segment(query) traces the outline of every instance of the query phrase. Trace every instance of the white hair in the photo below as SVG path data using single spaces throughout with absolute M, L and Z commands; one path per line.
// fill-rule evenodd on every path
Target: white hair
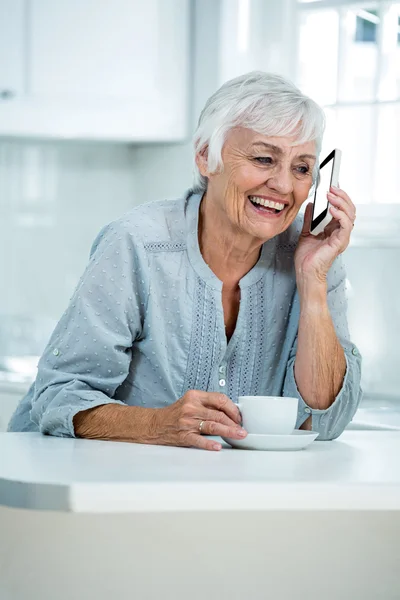
M 226 82 L 210 97 L 201 113 L 194 137 L 194 146 L 195 154 L 208 147 L 208 169 L 212 173 L 223 167 L 222 158 L 222 150 L 227 134 L 232 128 L 240 126 L 268 136 L 294 136 L 298 144 L 315 140 L 317 156 L 320 152 L 325 123 L 324 112 L 318 104 L 304 94 L 290 81 L 278 75 L 255 70 Z M 194 182 L 194 189 L 197 193 L 207 189 L 207 178 L 202 175 L 195 163 Z M 317 171 L 316 165 L 314 176 Z

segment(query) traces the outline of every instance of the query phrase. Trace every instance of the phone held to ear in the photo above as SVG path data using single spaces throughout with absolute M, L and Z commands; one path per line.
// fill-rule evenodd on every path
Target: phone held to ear
M 330 205 L 327 198 L 327 194 L 331 186 L 338 187 L 339 172 L 342 152 L 338 149 L 334 149 L 323 161 L 320 166 L 318 176 L 313 205 L 313 210 L 310 231 L 311 234 L 316 236 L 323 232 L 325 228 L 333 218 L 330 212 Z

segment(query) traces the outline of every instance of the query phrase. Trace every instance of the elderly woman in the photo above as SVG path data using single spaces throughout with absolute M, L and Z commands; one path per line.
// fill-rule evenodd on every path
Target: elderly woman
M 93 245 L 90 262 L 39 363 L 37 379 L 11 419 L 11 431 L 39 431 L 45 434 L 183 446 L 220 450 L 221 444 L 206 435 L 222 435 L 238 439 L 245 437 L 236 403 L 239 395 L 297 396 L 299 400 L 297 427 L 317 430 L 322 441 L 338 437 L 354 415 L 360 399 L 360 354 L 349 338 L 346 316 L 345 272 L 339 255 L 348 247 L 356 210 L 347 193 L 333 187 L 328 194 L 334 219 L 318 238 L 309 234 L 311 203 L 306 208 L 304 220 L 297 215 L 309 196 L 317 168 L 325 117 L 320 107 L 284 78 L 256 71 L 225 83 L 206 103 L 195 134 L 195 187 L 178 200 L 165 200 L 138 206 L 102 230 Z

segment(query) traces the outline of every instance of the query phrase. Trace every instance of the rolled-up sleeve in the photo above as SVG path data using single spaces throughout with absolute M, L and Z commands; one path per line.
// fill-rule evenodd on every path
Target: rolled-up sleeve
M 66 311 L 60 320 L 39 362 L 30 417 L 42 433 L 58 436 L 74 437 L 73 418 L 78 412 L 109 403 L 123 404 L 113 398 L 116 390 L 126 380 L 131 359 L 132 344 L 141 334 L 148 289 L 142 261 L 137 259 L 142 247 L 133 241 L 130 234 L 122 222 L 116 222 L 101 231 L 92 248 L 91 258 Z
M 328 278 L 328 304 L 338 339 L 344 350 L 346 362 L 346 370 L 341 389 L 331 406 L 325 410 L 319 410 L 309 407 L 302 397 L 297 387 L 294 373 L 297 345 L 297 336 L 292 348 L 287 365 L 283 392 L 284 396 L 297 397 L 299 401 L 299 408 L 296 428 L 300 427 L 308 417 L 312 416 L 312 429 L 319 433 L 318 440 L 331 440 L 337 438 L 353 418 L 361 400 L 362 392 L 360 384 L 361 378 L 361 355 L 355 344 L 351 342 L 348 328 L 347 315 L 346 276 L 344 265 L 340 256 L 330 270 Z

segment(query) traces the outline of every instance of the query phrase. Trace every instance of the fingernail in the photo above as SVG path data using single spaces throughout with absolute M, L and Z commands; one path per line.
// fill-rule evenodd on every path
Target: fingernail
M 247 434 L 247 432 L 243 429 L 242 428 L 238 430 L 238 435 L 241 437 L 245 437 Z
M 214 444 L 213 447 L 213 449 L 219 451 L 217 450 L 221 450 L 222 446 L 219 444 Z

